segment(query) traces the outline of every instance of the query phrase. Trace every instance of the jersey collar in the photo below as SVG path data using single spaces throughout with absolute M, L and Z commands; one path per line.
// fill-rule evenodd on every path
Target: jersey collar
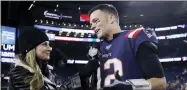
M 111 40 L 104 40 L 109 43 L 119 36 L 121 32 L 113 34 L 113 39 Z
M 119 36 L 121 32 L 119 33 L 117 33 L 113 34 L 113 39 L 114 39 Z

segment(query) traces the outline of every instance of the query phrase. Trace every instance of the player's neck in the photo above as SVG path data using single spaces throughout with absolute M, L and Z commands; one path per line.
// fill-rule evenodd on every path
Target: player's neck
M 107 39 L 109 41 L 113 39 L 113 35 L 117 33 L 120 33 L 121 31 L 120 27 L 116 27 L 112 29 L 110 34 L 109 35 Z

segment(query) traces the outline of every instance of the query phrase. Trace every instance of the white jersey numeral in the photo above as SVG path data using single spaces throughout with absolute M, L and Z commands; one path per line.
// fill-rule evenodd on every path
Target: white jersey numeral
M 107 86 L 105 85 L 110 85 L 111 84 L 111 80 L 114 80 L 115 78 L 115 74 L 118 70 L 119 71 L 119 75 L 122 76 L 123 74 L 123 67 L 122 63 L 119 59 L 116 58 L 110 59 L 105 62 L 104 67 L 105 71 L 107 69 L 113 69 L 110 67 L 112 63 L 114 67 L 113 70 L 114 68 L 114 73 L 113 74 L 109 74 L 105 79 L 104 85 Z
M 112 74 L 107 75 L 105 79 L 104 78 L 105 82 L 104 80 L 104 86 L 109 85 L 111 84 L 111 80 L 114 80 L 115 79 L 115 75 L 116 71 L 118 71 L 120 76 L 124 75 L 123 74 L 123 67 L 122 63 L 119 59 L 115 58 L 111 59 L 108 59 L 104 64 L 104 70 L 110 69 L 114 69 L 114 73 Z M 100 68 L 98 68 L 97 71 L 97 81 L 98 79 L 97 84 L 97 89 L 101 88 L 100 84 L 101 86 L 101 81 Z M 111 65 L 112 64 L 114 68 L 109 67 L 111 66 Z

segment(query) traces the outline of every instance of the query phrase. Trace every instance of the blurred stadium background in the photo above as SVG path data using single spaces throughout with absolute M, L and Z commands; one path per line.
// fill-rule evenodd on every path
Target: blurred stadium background
M 167 84 L 168 90 L 184 90 L 185 87 L 187 87 L 187 2 L 183 1 L 166 1 L 158 2 L 146 1 L 142 2 L 130 1 L 117 2 L 111 1 L 106 2 L 100 1 L 101 2 L 95 1 L 90 2 L 84 1 L 64 2 L 56 1 L 45 1 L 47 2 L 41 1 L 1 1 L 1 8 L 2 11 L 1 16 L 2 24 L 1 31 L 2 36 L 1 39 L 1 89 L 6 90 L 8 83 L 8 73 L 10 68 L 14 66 L 15 59 L 15 55 L 19 53 L 18 42 L 17 38 L 19 37 L 20 29 L 23 26 L 33 26 L 42 30 L 47 33 L 51 41 L 51 45 L 53 49 L 51 56 L 51 60 L 49 60 L 49 64 L 54 67 L 54 71 L 58 77 L 56 81 L 59 86 L 65 79 L 74 74 L 82 67 L 88 62 L 87 54 L 89 47 L 92 43 L 98 43 L 100 40 L 96 38 L 93 31 L 90 30 L 89 19 L 87 12 L 95 5 L 104 3 L 113 4 L 117 9 L 119 13 L 120 21 L 120 26 L 122 30 L 130 30 L 141 27 L 148 27 L 154 29 L 156 33 L 159 40 L 159 56 L 161 61 L 164 68 L 165 74 L 167 80 Z

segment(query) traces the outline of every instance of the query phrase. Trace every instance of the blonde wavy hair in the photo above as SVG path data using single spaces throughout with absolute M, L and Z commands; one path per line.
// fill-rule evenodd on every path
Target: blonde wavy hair
M 36 60 L 36 51 L 37 50 L 33 49 L 27 53 L 24 59 L 25 60 L 21 60 L 23 59 L 22 57 L 24 56 L 20 55 L 16 58 L 19 58 L 17 59 L 20 64 L 18 65 L 22 66 L 27 69 L 32 73 L 34 73 L 34 76 L 32 77 L 26 77 L 25 82 L 25 83 L 29 83 L 30 85 L 30 90 L 37 90 L 41 89 L 44 84 L 43 75 L 39 66 Z

